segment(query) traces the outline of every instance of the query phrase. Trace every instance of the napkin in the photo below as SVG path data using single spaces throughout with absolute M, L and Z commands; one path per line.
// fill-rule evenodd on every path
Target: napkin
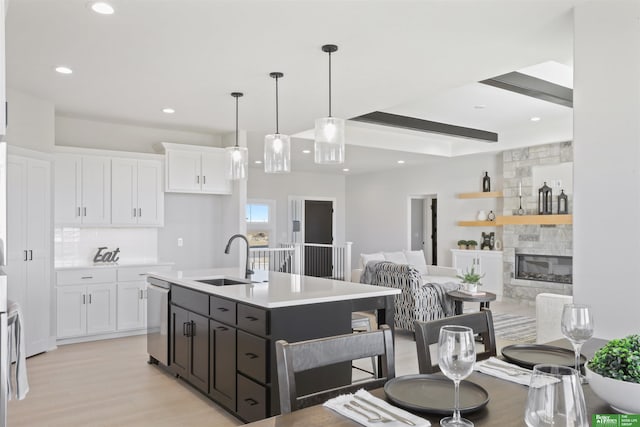
M 406 411 L 389 404 L 383 400 L 376 397 L 363 389 L 359 389 L 355 394 L 349 394 L 341 395 L 326 401 L 323 405 L 364 426 L 371 427 L 428 427 L 432 425 L 428 420 L 418 417 Z M 346 408 L 345 405 L 349 405 L 358 411 L 367 414 L 370 418 L 375 418 L 376 414 L 355 406 L 360 405 L 367 408 L 385 418 L 392 419 L 395 421 L 381 423 L 380 421 L 374 422 L 368 421 L 366 417 Z M 360 400 L 355 399 L 355 395 L 363 398 L 401 417 L 409 420 L 413 422 L 416 426 L 411 426 L 399 420 L 395 420 L 392 416 Z
M 532 371 L 496 358 L 492 357 L 483 361 L 476 362 L 475 369 L 485 374 L 524 385 L 529 386 L 531 379 Z

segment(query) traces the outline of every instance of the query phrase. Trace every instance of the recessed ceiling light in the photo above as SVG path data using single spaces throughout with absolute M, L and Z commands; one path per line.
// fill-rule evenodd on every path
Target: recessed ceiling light
M 302 153 L 306 154 L 310 154 L 311 152 L 311 150 L 303 150 Z
M 264 163 L 260 160 L 257 160 L 253 163 L 257 164 L 261 164 Z
M 114 8 L 109 4 L 105 2 L 94 2 L 91 6 L 91 8 L 94 12 L 105 15 L 109 15 L 114 13 Z
M 168 107 L 167 108 L 163 108 L 162 111 L 163 113 L 168 114 L 174 114 L 175 112 L 176 111 L 172 108 Z
M 537 122 L 541 120 L 541 118 L 539 117 L 532 117 L 529 119 L 533 122 Z
M 348 172 L 351 170 L 349 168 L 345 168 L 344 167 L 343 172 Z
M 73 73 L 72 69 L 69 68 L 65 66 L 59 66 L 55 68 L 55 71 L 61 74 L 71 74 Z
M 486 107 L 486 105 L 482 104 L 477 104 L 479 105 L 474 105 L 474 109 L 485 109 Z
M 397 163 L 399 164 L 403 164 L 406 162 L 403 160 L 398 160 Z

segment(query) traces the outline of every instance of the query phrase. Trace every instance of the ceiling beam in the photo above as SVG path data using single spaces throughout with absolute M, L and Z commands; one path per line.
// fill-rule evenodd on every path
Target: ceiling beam
M 350 120 L 385 126 L 400 128 L 430 133 L 436 133 L 451 136 L 484 141 L 485 142 L 498 142 L 498 133 L 471 128 L 464 127 L 406 116 L 378 111 L 366 114 L 352 118 Z
M 573 108 L 573 90 L 569 88 L 546 81 L 541 79 L 517 72 L 509 73 L 481 81 L 480 83 L 507 90 L 568 107 Z

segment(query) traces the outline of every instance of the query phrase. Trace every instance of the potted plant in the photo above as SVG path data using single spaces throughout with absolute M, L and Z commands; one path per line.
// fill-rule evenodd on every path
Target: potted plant
M 467 241 L 465 240 L 459 240 L 457 243 L 459 249 L 463 250 L 467 248 Z
M 469 240 L 468 239 L 467 244 L 468 249 L 475 250 L 478 244 L 478 242 L 474 240 Z
M 484 274 L 480 275 L 481 274 L 476 273 L 474 267 L 472 267 L 461 275 L 455 276 L 463 281 L 462 282 L 466 287 L 467 291 L 472 292 L 477 292 L 477 287 L 482 285 L 479 280 L 484 276 Z
M 624 413 L 640 413 L 640 335 L 636 334 L 619 339 L 613 339 L 595 353 L 593 357 L 585 366 L 586 375 L 591 387 L 596 394 L 611 405 L 615 409 Z

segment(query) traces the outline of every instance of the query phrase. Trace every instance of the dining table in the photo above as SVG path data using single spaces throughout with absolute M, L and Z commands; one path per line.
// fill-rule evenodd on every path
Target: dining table
M 489 396 L 489 402 L 484 407 L 474 412 L 463 414 L 463 416 L 473 422 L 476 427 L 487 426 L 525 426 L 524 417 L 528 392 L 528 386 L 505 380 L 475 371 L 466 379 L 486 389 Z M 323 427 L 327 426 L 344 427 L 354 427 L 360 424 L 322 405 L 316 405 L 286 414 L 282 414 L 248 424 L 251 427 Z M 582 384 L 587 410 L 588 420 L 594 414 L 608 414 L 616 412 L 607 403 L 595 394 L 588 384 Z M 595 338 L 586 342 L 582 348 L 582 354 L 589 360 L 597 350 L 606 344 L 608 340 Z M 448 415 L 434 414 L 409 410 L 409 412 L 428 420 L 435 426 L 439 425 L 440 419 Z M 568 349 L 572 349 L 571 344 L 566 339 L 559 339 L 545 344 Z M 392 403 L 387 399 L 383 388 L 369 390 L 371 394 Z

